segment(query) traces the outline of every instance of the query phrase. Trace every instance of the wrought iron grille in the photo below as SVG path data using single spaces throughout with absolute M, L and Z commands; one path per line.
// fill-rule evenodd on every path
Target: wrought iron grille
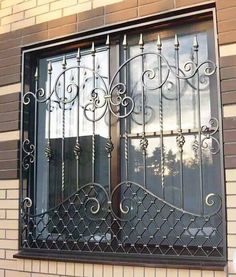
M 214 260 L 221 259 L 224 255 L 221 182 L 219 176 L 220 158 L 219 127 L 216 109 L 218 96 L 213 91 L 216 80 L 216 64 L 205 55 L 199 55 L 198 36 L 191 36 L 194 42 L 187 41 L 188 45 L 192 44 L 190 53 L 181 52 L 181 45 L 176 34 L 171 50 L 167 41 L 168 50 L 171 54 L 166 55 L 159 35 L 156 43 L 148 41 L 145 45 L 142 33 L 137 44 L 129 44 L 125 34 L 121 45 L 112 43 L 108 35 L 104 46 L 95 47 L 93 42 L 91 49 L 79 49 L 76 57 L 72 54 L 47 60 L 47 75 L 38 65 L 36 69 L 34 90 L 23 93 L 24 137 L 22 143 L 22 175 L 21 248 L 27 250 L 69 251 L 73 253 L 107 253 L 111 255 L 129 255 L 135 257 L 171 257 L 209 259 Z M 120 64 L 116 64 L 117 70 L 111 67 L 114 57 L 116 48 L 120 49 Z M 203 46 L 201 52 L 206 52 Z

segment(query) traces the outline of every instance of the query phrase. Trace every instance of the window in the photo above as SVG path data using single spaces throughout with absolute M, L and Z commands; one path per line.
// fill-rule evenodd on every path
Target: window
M 204 18 L 195 23 L 161 25 L 152 24 L 145 30 L 138 28 L 102 35 L 93 41 L 89 40 L 75 41 L 73 46 L 50 48 L 46 52 L 32 50 L 25 60 L 26 89 L 23 95 L 22 186 L 21 238 L 21 251 L 39 254 L 46 250 L 51 255 L 76 256 L 80 259 L 94 259 L 157 263 L 171 260 L 212 263 L 224 261 L 224 231 L 222 201 L 221 151 L 216 61 L 212 20 Z M 32 77 L 32 67 L 35 73 Z

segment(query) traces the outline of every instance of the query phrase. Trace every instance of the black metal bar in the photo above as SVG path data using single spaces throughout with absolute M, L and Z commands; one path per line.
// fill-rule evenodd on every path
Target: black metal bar
M 128 123 L 129 125 L 128 117 L 125 117 L 125 121 L 124 125 L 125 133 L 124 135 L 125 139 L 125 179 L 128 180 L 129 178 L 128 168 L 129 164 L 129 144 L 128 135 L 129 129 Z M 127 38 L 126 33 L 123 38 L 123 44 L 122 42 L 123 48 L 123 58 L 125 63 L 127 60 L 127 50 L 128 45 L 127 42 Z M 126 84 L 126 88 L 128 88 L 128 73 L 127 66 L 125 66 L 124 69 L 124 84 Z M 125 106 L 125 114 L 127 114 L 127 106 Z
M 148 144 L 148 142 L 145 136 L 145 124 L 146 126 L 145 119 L 145 107 L 146 103 L 145 90 L 144 86 L 142 85 L 141 93 L 142 93 L 142 133 L 142 138 L 140 142 L 141 150 L 142 148 L 143 158 L 143 184 L 146 189 L 147 184 L 146 183 L 146 155 L 147 155 L 146 151 Z M 139 45 L 141 54 L 143 54 L 144 50 L 144 45 L 143 36 L 144 35 L 140 34 Z M 144 56 L 142 55 L 140 56 L 141 62 L 141 72 L 143 75 L 144 71 Z
M 162 195 L 165 200 L 165 176 L 165 163 L 164 146 L 163 127 L 163 103 L 162 86 L 160 86 L 159 93 L 159 115 L 160 133 L 160 137 L 161 157 L 161 179 Z M 158 77 L 160 85 L 162 82 L 162 58 L 161 60 L 162 45 L 160 36 L 158 34 L 157 44 L 157 48 L 159 56 L 158 57 L 158 71 L 159 75 Z
M 108 189 L 109 195 L 111 192 L 111 177 L 112 171 L 111 162 L 113 146 L 111 135 L 111 113 L 109 109 L 108 110 L 108 138 L 106 146 L 107 146 L 108 160 Z M 108 85 L 110 81 L 110 44 L 110 39 L 109 35 L 107 35 L 106 44 L 107 48 L 108 62 L 107 60 L 108 74 Z
M 36 194 L 37 174 L 37 140 L 38 132 L 37 128 L 38 124 L 38 103 L 35 98 L 34 105 L 34 148 L 35 146 L 34 155 L 34 176 L 33 181 L 34 179 L 33 190 L 33 198 L 36 204 Z M 34 77 L 35 79 L 35 94 L 37 94 L 38 88 L 39 74 L 38 70 L 39 70 L 37 66 L 36 68 Z M 31 195 L 30 188 L 31 190 L 31 186 L 29 186 L 29 195 Z
M 80 157 L 80 137 L 79 139 L 80 134 L 79 130 L 80 126 L 80 69 L 81 55 L 80 48 L 78 48 L 77 55 L 77 63 L 78 67 L 77 74 L 78 89 L 77 94 L 77 131 L 76 144 L 74 150 L 74 152 L 76 160 L 76 175 L 77 191 L 79 188 L 79 175 Z
M 93 104 L 93 109 L 92 114 L 93 112 L 92 130 L 92 166 L 91 171 L 92 169 L 92 182 L 95 182 L 95 147 L 95 118 L 96 106 L 95 99 L 93 99 L 94 103 Z M 92 80 L 93 84 L 93 88 L 94 90 L 96 85 L 95 70 L 95 54 L 96 52 L 94 42 L 92 42 L 91 52 L 92 60 L 92 75 L 93 73 Z
M 199 76 L 199 72 L 197 72 L 195 77 L 196 79 L 196 83 L 197 103 L 197 111 L 198 131 L 198 150 L 199 170 L 199 177 L 200 195 L 201 195 L 200 200 L 201 213 L 204 214 L 204 201 L 203 182 L 202 163 L 202 145 L 201 130 L 202 126 L 201 121 L 201 103 L 199 82 L 200 82 Z M 194 57 L 194 61 L 197 68 L 199 62 L 198 59 L 198 47 L 199 47 L 197 38 L 195 35 L 193 45 Z
M 175 49 L 175 63 L 176 85 L 177 113 L 177 120 L 178 134 L 176 140 L 177 138 L 177 144 L 179 149 L 180 165 L 180 200 L 181 206 L 184 210 L 184 197 L 183 178 L 183 150 L 184 140 L 185 142 L 182 132 L 182 125 L 181 100 L 181 96 L 180 79 L 178 78 L 179 74 L 179 42 L 178 37 L 176 34 L 174 43 Z
M 62 180 L 62 200 L 64 199 L 65 195 L 64 193 L 65 189 L 65 105 L 66 97 L 65 99 L 66 87 L 65 70 L 67 65 L 66 58 L 66 56 L 63 56 L 62 64 L 62 68 L 64 71 L 62 75 L 62 97 L 61 101 L 62 109 L 62 143 L 61 148 L 62 154 L 61 152 L 62 162 L 62 174 L 61 172 Z

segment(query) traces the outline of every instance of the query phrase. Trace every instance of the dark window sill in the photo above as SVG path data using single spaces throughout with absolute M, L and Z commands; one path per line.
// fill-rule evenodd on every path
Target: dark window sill
M 92 253 L 85 253 L 77 252 L 72 254 L 70 251 L 61 251 L 39 250 L 21 250 L 12 257 L 17 258 L 22 258 L 33 259 L 48 260 L 59 261 L 78 262 L 100 264 L 120 265 L 154 267 L 161 267 L 189 269 L 219 270 L 223 271 L 226 265 L 226 261 L 222 258 L 217 260 L 196 259 L 192 258 L 182 258 L 182 259 L 171 257 L 155 257 L 151 258 L 149 255 L 146 260 L 143 256 L 131 255 L 118 255 L 120 254 L 112 255 L 102 254 L 96 255 Z

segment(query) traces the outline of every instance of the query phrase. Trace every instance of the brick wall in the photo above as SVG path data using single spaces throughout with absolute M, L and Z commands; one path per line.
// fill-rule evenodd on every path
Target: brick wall
M 221 94 L 223 107 L 223 116 L 226 184 L 227 201 L 228 253 L 228 265 L 224 271 L 220 271 L 160 268 L 146 268 L 142 267 L 97 265 L 90 264 L 21 259 L 14 259 L 13 255 L 18 251 L 18 193 L 19 189 L 18 172 L 19 108 L 20 76 L 20 55 L 21 47 L 28 44 L 75 33 L 103 26 L 144 16 L 177 9 L 191 5 L 199 4 L 207 1 L 201 0 L 91 0 L 0 0 L 0 7 L 0 122 L 0 266 L 0 277 L 47 277 L 71 276 L 104 277 L 214 277 L 231 277 L 236 276 L 236 266 L 233 262 L 236 258 L 236 22 L 235 18 L 236 12 L 236 0 L 216 0 L 220 51 Z

